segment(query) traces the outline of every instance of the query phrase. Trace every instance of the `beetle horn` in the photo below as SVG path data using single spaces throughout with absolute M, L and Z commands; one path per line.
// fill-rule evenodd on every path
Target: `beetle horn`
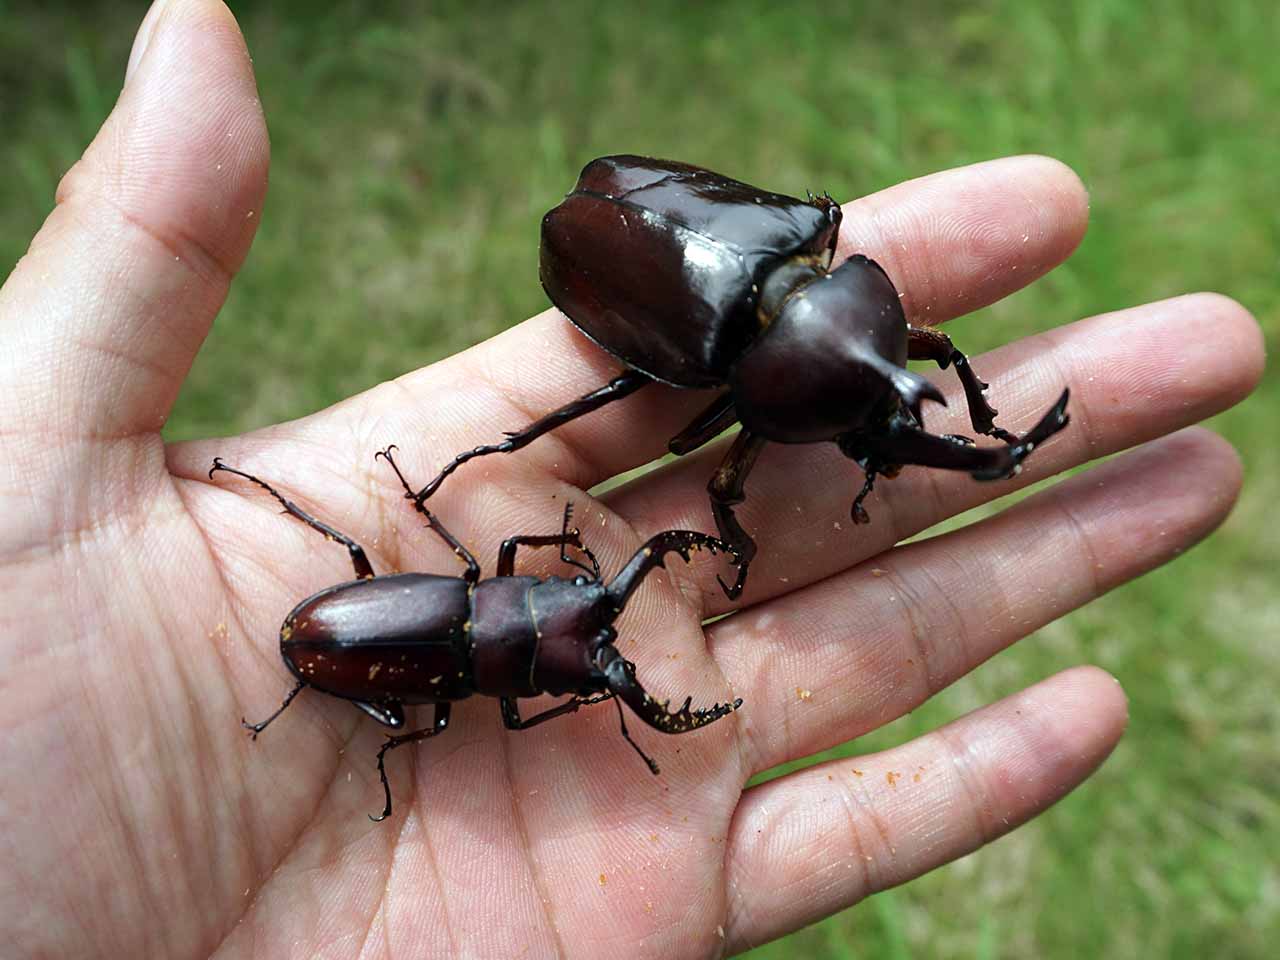
M 946 407 L 947 403 L 944 395 L 936 385 L 926 378 L 891 362 L 870 351 L 860 359 L 887 380 L 904 404 L 915 415 L 918 422 L 923 423 L 921 412 L 922 402 L 928 398 Z

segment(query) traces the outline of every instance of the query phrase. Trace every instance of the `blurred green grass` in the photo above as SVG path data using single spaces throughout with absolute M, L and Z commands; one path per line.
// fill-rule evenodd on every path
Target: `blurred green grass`
M 591 156 L 626 151 L 683 158 L 786 193 L 820 188 L 846 198 L 941 168 L 1020 151 L 1048 153 L 1072 164 L 1092 191 L 1091 232 L 1071 261 L 1028 289 L 949 328 L 971 353 L 1079 317 L 1201 288 L 1238 297 L 1262 321 L 1272 351 L 1280 334 L 1280 10 L 1272 0 L 1216 4 L 1177 0 L 1154 6 L 1130 0 L 952 3 L 922 0 L 845 8 L 767 3 L 596 5 L 577 3 L 333 3 L 282 2 L 234 5 L 250 42 L 273 141 L 272 185 L 254 250 L 192 373 L 167 432 L 170 439 L 235 432 L 300 415 L 487 337 L 546 305 L 536 279 L 537 223 Z M 1246 459 L 1246 493 L 1223 531 L 1170 566 L 1041 631 L 918 711 L 842 752 L 881 749 L 1074 663 L 1097 662 L 1120 677 L 1132 701 L 1131 727 L 1118 751 L 1095 778 L 1043 818 L 966 860 L 749 955 L 753 957 L 1265 957 L 1280 935 L 1280 776 L 1276 765 L 1280 535 L 1266 516 L 1276 500 L 1278 379 L 1270 375 L 1248 403 L 1214 421 Z M 53 188 L 111 109 L 142 4 L 0 2 L 0 272 L 7 273 L 52 205 Z

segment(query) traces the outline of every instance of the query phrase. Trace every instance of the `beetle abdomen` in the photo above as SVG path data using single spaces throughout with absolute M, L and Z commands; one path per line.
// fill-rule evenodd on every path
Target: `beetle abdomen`
M 281 652 L 287 666 L 301 680 L 325 692 L 345 698 L 364 701 L 399 700 L 406 703 L 424 703 L 463 698 L 473 693 L 468 662 L 464 627 L 470 614 L 467 584 L 459 578 L 412 573 L 385 576 L 341 584 L 325 590 L 302 602 L 286 619 L 281 630 Z
M 804 252 L 822 252 L 828 247 L 834 226 L 822 209 L 796 199 L 759 190 L 748 185 L 690 165 L 630 156 L 600 158 L 585 167 L 573 192 L 543 219 L 540 272 L 546 294 L 579 328 L 603 348 L 650 377 L 683 387 L 709 387 L 722 383 L 732 361 L 760 331 L 754 310 L 763 276 L 780 260 Z

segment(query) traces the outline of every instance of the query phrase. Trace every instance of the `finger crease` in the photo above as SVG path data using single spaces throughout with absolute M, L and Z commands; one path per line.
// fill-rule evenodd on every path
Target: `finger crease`
M 962 750 L 960 742 L 953 740 L 948 728 L 944 727 L 934 731 L 932 735 L 941 741 L 951 758 L 951 764 L 956 773 L 958 784 L 973 814 L 973 829 L 982 846 L 996 839 L 1001 834 L 983 815 L 983 811 L 993 811 L 992 802 L 989 792 L 980 786 L 981 776 L 973 767 L 967 745 Z

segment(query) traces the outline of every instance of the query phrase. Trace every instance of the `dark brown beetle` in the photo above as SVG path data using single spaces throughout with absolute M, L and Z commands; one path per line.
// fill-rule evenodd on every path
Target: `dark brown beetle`
M 803 200 L 771 193 L 695 166 L 635 156 L 598 158 L 585 167 L 573 192 L 543 218 L 540 276 L 548 296 L 582 332 L 630 368 L 605 386 L 557 409 L 500 443 L 476 447 L 459 455 L 412 498 L 420 506 L 459 465 L 475 457 L 520 449 L 544 433 L 656 381 L 684 388 L 719 388 L 722 392 L 668 445 L 674 454 L 690 453 L 736 422 L 743 428 L 707 487 L 719 534 L 742 555 L 735 585 L 720 583 L 731 600 L 740 595 L 756 547 L 734 516 L 733 507 L 743 501 L 745 480 L 765 443 L 833 442 L 865 470 L 865 481 L 852 506 L 854 522 L 868 522 L 862 503 L 879 475 L 892 476 L 906 463 L 967 471 L 982 481 L 1010 476 L 1033 449 L 1066 425 L 1067 389 L 1033 429 L 1020 439 L 994 425 L 995 411 L 982 396 L 986 388 L 944 332 L 909 325 L 891 279 L 874 261 L 857 254 L 830 271 L 843 212 L 828 195 Z M 935 385 L 904 368 L 908 359 L 929 360 L 958 371 L 974 431 L 1005 441 L 1002 447 L 979 448 L 967 437 L 925 433 L 921 408 L 924 399 L 946 403 Z
M 692 731 L 734 711 L 742 701 L 693 710 L 690 697 L 676 712 L 644 691 L 633 666 L 612 644 L 617 635 L 612 625 L 644 578 L 673 551 L 688 561 L 692 549 L 735 551 L 729 545 L 698 532 L 672 530 L 652 536 L 610 584 L 603 583 L 595 557 L 569 525 L 572 506 L 566 506 L 561 534 L 509 537 L 500 548 L 496 577 L 482 580 L 476 559 L 422 504 L 417 505 L 429 525 L 468 567 L 461 578 L 419 573 L 376 575 L 359 544 L 308 514 L 259 478 L 224 464 L 218 458 L 209 472 L 226 471 L 254 482 L 282 504 L 285 511 L 349 550 L 357 579 L 324 589 L 299 604 L 286 618 L 280 632 L 281 657 L 298 682 L 275 713 L 257 724 L 242 722 L 255 739 L 307 686 L 350 701 L 381 724 L 396 729 L 405 727 L 405 704 L 435 704 L 433 723 L 423 729 L 388 737 L 376 756 L 386 803 L 376 822 L 391 814 L 392 802 L 384 761 L 388 750 L 433 736 L 447 729 L 452 702 L 478 693 L 499 698 L 505 727 L 520 730 L 607 699 L 624 702 L 648 725 L 669 735 Z M 560 546 L 561 559 L 587 572 L 571 580 L 512 575 L 518 546 Z M 524 720 L 520 716 L 517 697 L 570 694 L 569 700 Z M 619 705 L 620 731 L 656 776 L 660 769 L 629 736 Z M 413 493 L 387 449 L 379 454 L 394 468 L 410 497 Z M 567 554 L 570 545 L 582 551 L 591 562 L 590 569 Z

